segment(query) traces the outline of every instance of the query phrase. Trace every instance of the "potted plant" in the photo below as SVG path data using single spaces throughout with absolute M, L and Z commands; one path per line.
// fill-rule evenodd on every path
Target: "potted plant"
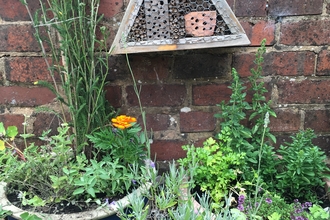
M 236 207 L 251 219 L 287 219 L 287 217 L 294 219 L 304 219 L 307 215 L 311 219 L 318 215 L 326 216 L 319 219 L 327 219 L 330 213 L 324 213 L 319 205 L 320 199 L 328 199 L 324 190 L 324 178 L 328 177 L 329 170 L 325 162 L 326 156 L 320 148 L 312 144 L 312 140 L 315 136 L 312 130 L 308 129 L 301 131 L 292 137 L 292 143 L 287 143 L 276 152 L 271 143 L 276 143 L 276 138 L 269 130 L 270 116 L 276 116 L 274 111 L 264 95 L 267 91 L 261 79 L 263 56 L 265 52 L 265 41 L 263 41 L 256 55 L 257 68 L 252 70 L 248 81 L 251 86 L 252 96 L 251 104 L 246 99 L 246 94 L 244 85 L 237 72 L 233 69 L 232 95 L 229 101 L 220 103 L 221 113 L 214 115 L 222 119 L 220 124 L 221 130 L 215 137 L 206 140 L 201 148 L 187 145 L 182 147 L 187 151 L 187 156 L 178 162 L 187 168 L 193 163 L 198 164 L 193 176 L 194 183 L 200 187 L 201 191 L 210 194 L 212 203 L 212 209 L 222 209 L 225 196 L 234 191 L 236 200 L 231 207 Z M 320 198 L 316 193 L 319 189 L 323 190 L 323 194 Z M 303 208 L 298 215 L 299 204 Z M 271 201 L 274 201 L 272 210 L 270 207 Z M 295 198 L 302 202 L 294 202 Z
M 246 101 L 245 87 L 234 69 L 232 87 L 233 93 L 229 102 L 220 104 L 222 112 L 215 116 L 222 118 L 221 125 L 221 131 L 213 138 L 208 138 L 201 148 L 187 145 L 182 147 L 187 151 L 187 156 L 179 161 L 179 166 L 170 165 L 169 171 L 161 178 L 154 178 L 150 192 L 147 196 L 149 201 L 147 206 L 140 205 L 143 198 L 136 196 L 130 197 L 132 212 L 127 214 L 121 213 L 122 219 L 132 218 L 137 219 L 215 219 L 267 219 L 271 220 L 290 219 L 329 219 L 329 212 L 321 207 L 318 200 L 312 192 L 318 187 L 323 187 L 322 179 L 327 176 L 328 169 L 325 163 L 325 155 L 320 149 L 312 144 L 313 132 L 309 129 L 301 131 L 292 137 L 292 142 L 280 147 L 280 151 L 275 151 L 271 144 L 277 140 L 271 133 L 269 128 L 270 116 L 276 116 L 263 94 L 267 91 L 261 80 L 261 70 L 262 56 L 265 51 L 265 41 L 256 54 L 257 69 L 252 70 L 252 75 L 249 80 L 251 84 L 253 93 L 252 104 Z M 196 184 L 200 187 L 202 194 L 196 191 Z M 300 200 L 295 200 L 287 195 L 297 196 Z M 277 153 L 282 153 L 281 160 Z M 309 178 L 306 181 L 306 174 Z
M 32 24 L 36 31 L 35 35 L 40 45 L 42 54 L 49 70 L 49 81 L 35 81 L 35 85 L 48 87 L 56 96 L 56 100 L 61 107 L 61 112 L 55 112 L 62 122 L 55 133 L 45 130 L 39 140 L 31 142 L 27 140 L 35 135 L 26 133 L 27 119 L 24 123 L 24 134 L 18 134 L 17 127 L 0 124 L 0 179 L 3 190 L 0 198 L 6 202 L 1 206 L 5 210 L 13 208 L 13 218 L 34 219 L 42 218 L 59 219 L 98 219 L 115 214 L 118 207 L 111 202 L 116 201 L 135 190 L 140 193 L 144 192 L 150 186 L 142 178 L 142 170 L 154 171 L 154 164 L 149 160 L 150 154 L 149 144 L 146 131 L 142 132 L 140 126 L 136 122 L 136 118 L 118 114 L 112 106 L 106 101 L 104 89 L 109 68 L 108 63 L 107 38 L 108 34 L 105 27 L 100 27 L 100 21 L 102 17 L 98 15 L 99 0 L 86 1 L 82 0 L 72 1 L 51 0 L 46 3 L 40 0 L 40 8 L 33 16 L 26 0 L 22 0 L 31 18 Z M 15 208 L 5 198 L 10 195 L 18 196 L 19 200 L 16 206 L 29 207 L 32 213 Z M 63 213 L 67 207 L 75 207 L 81 214 L 74 214 L 70 217 L 62 217 Z M 81 211 L 98 208 L 93 214 L 82 213 Z M 17 138 L 23 141 L 24 149 L 18 146 Z M 127 206 L 127 200 L 116 203 L 122 206 Z M 50 108 L 45 110 L 54 112 Z
M 142 169 L 153 170 L 154 166 L 146 157 L 145 147 L 142 143 L 138 134 L 141 129 L 139 125 L 135 123 L 135 118 L 122 115 L 112 119 L 111 126 L 103 128 L 87 136 L 95 149 L 95 155 L 89 160 L 83 152 L 75 155 L 71 148 L 73 137 L 68 133 L 69 127 L 66 123 L 58 128 L 58 135 L 47 136 L 47 132 L 41 138 L 45 144 L 38 146 L 32 143 L 22 151 L 17 148 L 14 138 L 18 135 L 16 126 L 10 126 L 6 128 L 0 122 L 0 154 L 1 172 L 0 177 L 1 181 L 1 202 L 2 208 L 13 212 L 12 216 L 18 219 L 27 211 L 19 209 L 8 202 L 5 193 L 19 198 L 15 206 L 32 206 L 32 213 L 40 217 L 46 216 L 52 219 L 63 219 L 63 214 L 69 207 L 74 207 L 80 211 L 102 207 L 96 211 L 77 213 L 64 217 L 75 219 L 79 218 L 88 219 L 100 218 L 115 214 L 118 208 L 110 203 L 117 200 L 136 189 L 139 194 L 147 190 L 149 186 L 142 177 Z M 118 202 L 123 206 L 128 206 L 127 198 Z

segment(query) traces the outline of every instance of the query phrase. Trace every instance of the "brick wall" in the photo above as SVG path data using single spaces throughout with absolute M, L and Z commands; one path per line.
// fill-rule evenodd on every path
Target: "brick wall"
M 267 52 L 265 56 L 264 73 L 266 85 L 269 91 L 267 95 L 272 101 L 278 117 L 271 120 L 271 129 L 278 137 L 279 144 L 289 140 L 289 136 L 300 129 L 313 128 L 319 136 L 315 141 L 330 156 L 330 54 L 328 47 L 330 40 L 330 0 L 228 0 L 228 3 L 241 23 L 251 41 L 251 45 L 247 47 L 217 48 L 187 51 L 137 54 L 128 55 L 136 78 L 141 88 L 141 99 L 147 114 L 148 128 L 153 130 L 152 152 L 157 154 L 157 160 L 177 159 L 185 155 L 180 145 L 193 142 L 198 145 L 205 139 L 219 130 L 219 123 L 213 116 L 219 109 L 215 105 L 229 98 L 230 91 L 227 87 L 231 79 L 230 70 L 234 66 L 245 80 L 249 75 L 249 71 L 253 66 L 254 55 L 263 38 L 267 38 Z M 4 121 L 6 125 L 13 124 L 18 125 L 21 130 L 25 114 L 30 116 L 28 130 L 39 132 L 43 129 L 50 127 L 54 129 L 57 125 L 52 115 L 35 112 L 35 107 L 44 105 L 56 107 L 53 101 L 54 97 L 47 89 L 33 86 L 33 82 L 39 79 L 47 79 L 47 72 L 37 44 L 33 37 L 33 32 L 25 9 L 18 0 L 0 0 L 0 121 Z M 111 58 L 111 69 L 109 73 L 110 84 L 107 88 L 107 97 L 115 107 L 120 107 L 123 113 L 140 116 L 130 76 L 124 56 L 119 55 Z M 122 0 L 101 0 L 100 13 L 104 13 L 104 24 L 111 28 L 113 38 L 123 15 L 127 2 Z M 29 0 L 34 9 L 38 7 L 38 0 Z

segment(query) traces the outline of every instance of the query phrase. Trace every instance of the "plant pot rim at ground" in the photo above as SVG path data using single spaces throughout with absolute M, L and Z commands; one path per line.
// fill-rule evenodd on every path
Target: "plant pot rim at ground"
M 5 192 L 5 188 L 8 183 L 0 182 L 0 205 L 2 206 L 3 210 L 7 210 L 13 213 L 11 216 L 16 219 L 21 219 L 20 215 L 27 212 L 33 215 L 34 214 L 43 219 L 58 220 L 71 220 L 80 219 L 84 220 L 91 219 L 89 220 L 96 219 L 100 219 L 108 217 L 116 214 L 119 208 L 118 203 L 122 207 L 126 207 L 130 204 L 128 197 L 134 193 L 142 194 L 150 189 L 152 183 L 147 183 L 141 186 L 133 192 L 119 200 L 113 205 L 109 207 L 101 207 L 95 210 L 78 212 L 77 213 L 63 214 L 51 214 L 39 213 L 21 209 L 17 207 L 10 203 L 6 196 Z

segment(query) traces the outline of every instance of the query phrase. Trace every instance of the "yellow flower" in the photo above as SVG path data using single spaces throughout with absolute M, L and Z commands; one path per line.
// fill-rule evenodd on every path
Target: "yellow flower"
M 112 125 L 117 128 L 122 129 L 122 130 L 128 128 L 132 126 L 132 122 L 133 123 L 137 121 L 136 118 L 124 115 L 119 115 L 121 116 L 117 116 L 117 117 L 112 119 L 111 122 L 112 120 Z

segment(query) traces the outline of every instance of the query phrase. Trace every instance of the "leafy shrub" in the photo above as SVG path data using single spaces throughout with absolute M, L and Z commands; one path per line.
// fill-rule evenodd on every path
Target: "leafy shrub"
M 221 119 L 220 125 L 221 129 L 228 127 L 230 131 L 228 134 L 231 141 L 230 146 L 234 152 L 243 152 L 246 154 L 245 159 L 245 163 L 241 164 L 240 168 L 242 172 L 241 177 L 245 180 L 250 181 L 255 178 L 255 174 L 258 169 L 259 151 L 262 144 L 263 155 L 267 151 L 267 158 L 261 161 L 261 169 L 260 173 L 263 174 L 265 179 L 273 178 L 275 170 L 275 166 L 274 162 L 275 156 L 272 152 L 273 149 L 270 142 L 276 143 L 276 138 L 270 131 L 269 127 L 264 127 L 264 118 L 266 114 L 276 117 L 275 111 L 271 109 L 271 101 L 266 101 L 265 93 L 268 92 L 262 80 L 262 71 L 263 55 L 266 51 L 265 44 L 265 40 L 263 40 L 260 47 L 257 52 L 255 62 L 258 66 L 254 69 L 251 69 L 251 75 L 246 83 L 239 77 L 239 75 L 235 69 L 232 70 L 233 81 L 230 87 L 232 93 L 228 102 L 223 101 L 223 102 L 217 105 L 222 109 L 220 113 L 215 114 L 215 117 Z M 250 103 L 247 98 L 247 91 L 250 91 L 252 96 L 252 100 Z M 250 85 L 252 87 L 248 90 L 246 85 Z M 264 167 L 266 170 L 262 171 Z M 219 133 L 216 138 L 220 135 Z
M 276 176 L 277 180 L 276 189 L 283 194 L 289 195 L 292 198 L 300 198 L 306 201 L 309 201 L 315 197 L 312 189 L 324 186 L 323 177 L 330 177 L 325 173 L 329 171 L 325 162 L 326 156 L 322 150 L 313 144 L 312 139 L 316 137 L 312 129 L 308 129 L 304 131 L 301 131 L 294 136 L 292 136 L 292 143 L 286 143 L 285 145 L 281 145 L 278 151 L 282 158 L 279 160 L 278 169 Z
M 266 193 L 261 194 L 256 198 L 251 198 L 247 197 L 243 194 L 239 195 L 237 208 L 242 212 L 246 214 L 248 216 L 253 218 L 250 219 L 267 219 L 268 216 L 275 216 L 275 215 L 280 217 L 280 219 L 290 219 L 290 215 L 294 210 L 293 205 L 286 203 L 286 201 L 281 197 L 277 195 L 273 195 L 266 192 Z M 254 211 L 257 210 L 257 212 Z
M 225 128 L 222 132 L 221 141 L 217 141 L 212 138 L 207 139 L 203 144 L 203 147 L 197 148 L 193 146 L 183 146 L 183 149 L 187 151 L 187 157 L 180 160 L 179 161 L 180 164 L 186 167 L 188 167 L 191 161 L 195 161 L 198 165 L 195 170 L 193 178 L 196 184 L 200 187 L 202 191 L 208 191 L 215 202 L 220 202 L 228 193 L 228 188 L 237 178 L 239 172 L 238 165 L 244 162 L 245 153 L 236 153 L 231 149 L 229 144 L 231 140 L 228 138 L 229 128 Z

